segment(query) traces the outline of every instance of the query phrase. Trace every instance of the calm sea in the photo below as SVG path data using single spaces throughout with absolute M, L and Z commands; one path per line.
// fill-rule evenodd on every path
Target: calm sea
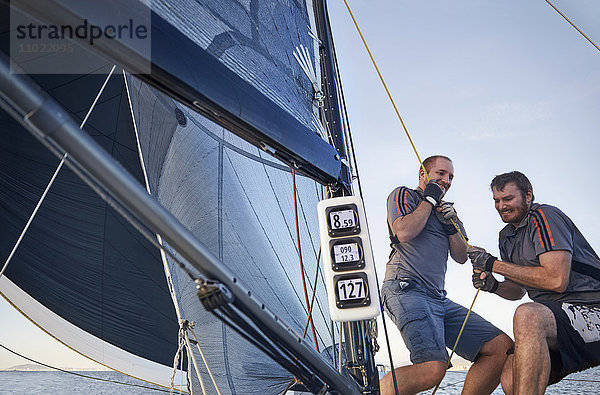
M 114 381 L 125 384 L 120 384 L 90 379 L 56 371 L 48 372 L 28 372 L 0 371 L 0 394 L 104 394 L 108 395 L 121 394 L 164 394 L 170 392 L 127 377 L 115 372 L 78 372 L 81 374 Z M 548 388 L 546 394 L 566 395 L 593 394 L 600 394 L 600 382 L 595 382 L 600 380 L 600 367 L 570 375 L 565 380 Z M 441 395 L 446 394 L 459 394 L 467 372 L 457 372 L 449 371 L 446 376 L 437 393 Z M 134 387 L 127 384 L 134 384 L 144 386 L 149 388 Z M 499 387 L 493 394 L 503 394 Z

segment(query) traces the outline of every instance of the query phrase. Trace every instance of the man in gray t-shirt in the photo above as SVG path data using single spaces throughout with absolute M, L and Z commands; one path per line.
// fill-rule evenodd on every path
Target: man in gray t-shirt
M 473 283 L 475 287 L 493 293 L 510 300 L 518 300 L 527 292 L 533 303 L 524 303 L 517 308 L 513 321 L 515 344 L 514 356 L 510 354 L 502 374 L 502 386 L 506 393 L 543 393 L 548 385 L 558 382 L 569 373 L 600 365 L 600 259 L 569 217 L 556 207 L 550 205 L 534 203 L 533 187 L 526 176 L 518 171 L 497 175 L 491 183 L 496 209 L 506 225 L 499 233 L 500 260 L 478 247 L 466 249 L 474 266 Z M 502 274 L 506 280 L 498 282 L 491 272 Z
M 468 310 L 449 300 L 444 289 L 444 280 L 449 252 L 455 261 L 463 263 L 467 260 L 466 243 L 462 238 L 466 233 L 451 203 L 442 201 L 445 192 L 450 188 L 454 175 L 454 169 L 450 159 L 443 156 L 432 156 L 422 163 L 428 174 L 421 168 L 419 172 L 419 188 L 397 187 L 388 198 L 388 225 L 393 250 L 386 268 L 385 278 L 381 291 L 384 308 L 399 329 L 410 354 L 412 365 L 395 369 L 398 392 L 402 394 L 412 394 L 434 387 L 444 376 L 448 355 L 447 347 L 452 349 Z M 469 318 L 455 352 L 464 358 L 474 362 L 465 380 L 463 394 L 489 394 L 498 386 L 507 351 L 512 345 L 510 338 L 494 326 L 473 312 Z M 395 393 L 391 372 L 380 381 L 381 395 Z

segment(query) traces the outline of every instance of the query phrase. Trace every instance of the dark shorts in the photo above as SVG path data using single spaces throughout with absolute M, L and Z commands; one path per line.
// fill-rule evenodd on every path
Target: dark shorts
M 557 327 L 557 350 L 551 350 L 551 370 L 549 384 L 554 384 L 569 374 L 600 365 L 600 305 L 590 306 L 578 305 L 561 302 L 539 301 L 550 309 L 555 316 Z
M 381 290 L 384 308 L 399 329 L 406 345 L 410 352 L 411 362 L 415 364 L 430 361 L 438 361 L 447 362 L 449 356 L 446 347 L 452 349 L 468 310 L 462 306 L 445 297 L 433 294 L 425 289 L 415 282 L 400 279 L 383 282 Z M 475 313 L 471 312 L 463 333 L 455 351 L 460 356 L 470 361 L 474 361 L 484 343 L 501 334 L 503 332 Z

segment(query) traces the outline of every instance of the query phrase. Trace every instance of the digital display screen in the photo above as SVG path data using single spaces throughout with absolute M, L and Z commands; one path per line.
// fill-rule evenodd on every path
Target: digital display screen
M 338 244 L 333 246 L 333 250 L 334 262 L 337 264 L 354 263 L 360 261 L 361 257 L 361 252 L 358 243 L 354 242 L 355 243 L 342 244 Z
M 356 278 L 352 278 L 340 280 L 337 281 L 337 287 L 339 299 L 341 301 L 346 301 L 364 299 L 366 296 L 366 285 L 362 277 L 358 277 Z
M 336 211 L 332 211 L 329 213 L 330 217 L 330 221 L 331 229 L 335 230 L 352 228 L 356 226 L 354 210 L 350 209 L 346 210 Z

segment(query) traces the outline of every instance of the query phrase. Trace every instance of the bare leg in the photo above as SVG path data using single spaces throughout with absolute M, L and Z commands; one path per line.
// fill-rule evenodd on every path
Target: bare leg
M 446 366 L 446 362 L 434 361 L 430 361 L 423 363 L 400 367 L 395 369 L 396 378 L 397 382 L 399 395 L 414 394 L 434 387 L 438 382 L 442 380 Z M 393 380 L 391 372 L 384 376 L 380 382 L 380 391 L 381 395 L 394 395 L 395 393 Z
M 476 360 L 469 370 L 466 377 L 462 393 L 465 394 L 490 394 L 498 386 L 505 361 L 507 357 L 506 353 L 513 343 L 511 339 L 505 334 L 500 334 L 483 345 Z
M 502 372 L 501 381 L 502 388 L 506 395 L 513 395 L 513 371 L 514 355 L 509 355 L 506 361 Z
M 540 303 L 527 303 L 518 307 L 515 313 L 513 321 L 513 329 L 515 337 L 515 350 L 513 368 L 513 388 L 515 394 L 543 394 L 547 386 L 550 373 L 550 356 L 549 349 L 556 347 L 557 331 L 555 318 L 550 309 Z

